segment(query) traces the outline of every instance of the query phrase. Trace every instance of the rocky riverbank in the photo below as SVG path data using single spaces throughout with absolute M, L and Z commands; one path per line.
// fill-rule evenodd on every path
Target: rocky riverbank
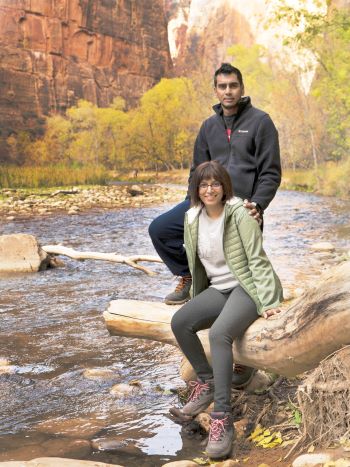
M 122 185 L 101 186 L 85 187 L 77 187 L 44 191 L 42 190 L 31 191 L 22 189 L 2 189 L 0 192 L 0 217 L 5 217 L 6 220 L 13 220 L 19 217 L 35 215 L 49 215 L 59 211 L 64 211 L 71 215 L 77 214 L 87 210 L 97 208 L 108 209 L 128 207 L 141 207 L 160 204 L 167 202 L 175 202 L 183 200 L 185 195 L 185 190 L 180 188 L 167 187 L 155 184 L 124 184 Z

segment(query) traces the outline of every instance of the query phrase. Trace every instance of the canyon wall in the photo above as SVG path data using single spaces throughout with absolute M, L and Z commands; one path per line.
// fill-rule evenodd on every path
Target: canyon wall
M 171 74 L 172 68 L 167 35 L 167 23 L 164 15 L 163 0 L 0 0 L 0 162 L 9 161 L 12 156 L 7 143 L 9 138 L 23 129 L 37 135 L 43 131 L 44 117 L 58 112 L 62 113 L 80 99 L 86 99 L 100 106 L 108 106 L 117 95 L 123 97 L 129 105 L 134 105 L 140 96 L 163 77 Z
M 234 44 L 241 44 L 249 47 L 258 41 L 261 30 L 262 18 L 266 11 L 266 4 L 264 0 L 251 0 L 247 2 L 243 0 L 165 0 L 167 18 L 170 49 L 177 74 L 191 74 L 191 68 L 199 68 L 206 74 L 211 73 L 224 61 L 231 61 L 232 57 L 227 54 L 227 48 Z

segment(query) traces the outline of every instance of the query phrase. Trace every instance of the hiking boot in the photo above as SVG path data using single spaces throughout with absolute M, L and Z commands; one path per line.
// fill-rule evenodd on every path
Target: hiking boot
M 206 452 L 209 457 L 214 459 L 227 457 L 230 453 L 232 448 L 232 443 L 234 439 L 234 433 L 233 418 L 232 413 L 226 412 L 213 412 L 211 414 L 209 438 L 208 443 L 206 448 Z
M 182 421 L 188 421 L 192 420 L 195 416 L 207 409 L 214 399 L 214 380 L 210 379 L 205 383 L 199 380 L 195 381 L 190 381 L 188 386 L 193 387 L 187 402 L 181 409 L 174 407 L 170 408 L 170 413 L 174 416 Z
M 238 364 L 235 364 L 233 373 L 232 378 L 232 387 L 236 389 L 238 389 L 244 387 L 248 385 L 252 379 L 256 371 L 254 368 L 253 368 Z
M 190 300 L 190 290 L 192 283 L 192 277 L 189 275 L 180 277 L 179 282 L 174 291 L 167 295 L 164 300 L 166 304 L 171 305 L 175 305 L 182 304 Z

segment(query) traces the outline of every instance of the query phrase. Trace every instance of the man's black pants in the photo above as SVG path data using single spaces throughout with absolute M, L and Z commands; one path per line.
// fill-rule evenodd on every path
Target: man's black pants
M 173 274 L 177 276 L 185 276 L 190 274 L 188 263 L 184 246 L 184 221 L 185 213 L 190 207 L 190 200 L 185 200 L 166 213 L 162 214 L 152 221 L 149 227 L 149 235 L 158 254 Z

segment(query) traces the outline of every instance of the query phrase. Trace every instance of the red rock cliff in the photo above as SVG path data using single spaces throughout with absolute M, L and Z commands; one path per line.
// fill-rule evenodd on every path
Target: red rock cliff
M 167 26 L 163 10 L 163 0 L 0 0 L 0 161 L 10 160 L 6 139 L 19 130 L 31 130 L 38 133 L 43 122 L 42 117 L 57 112 L 62 112 L 82 98 L 102 106 L 107 106 L 115 96 L 122 96 L 131 106 L 148 89 L 162 77 L 168 75 L 172 67 L 167 37 Z

